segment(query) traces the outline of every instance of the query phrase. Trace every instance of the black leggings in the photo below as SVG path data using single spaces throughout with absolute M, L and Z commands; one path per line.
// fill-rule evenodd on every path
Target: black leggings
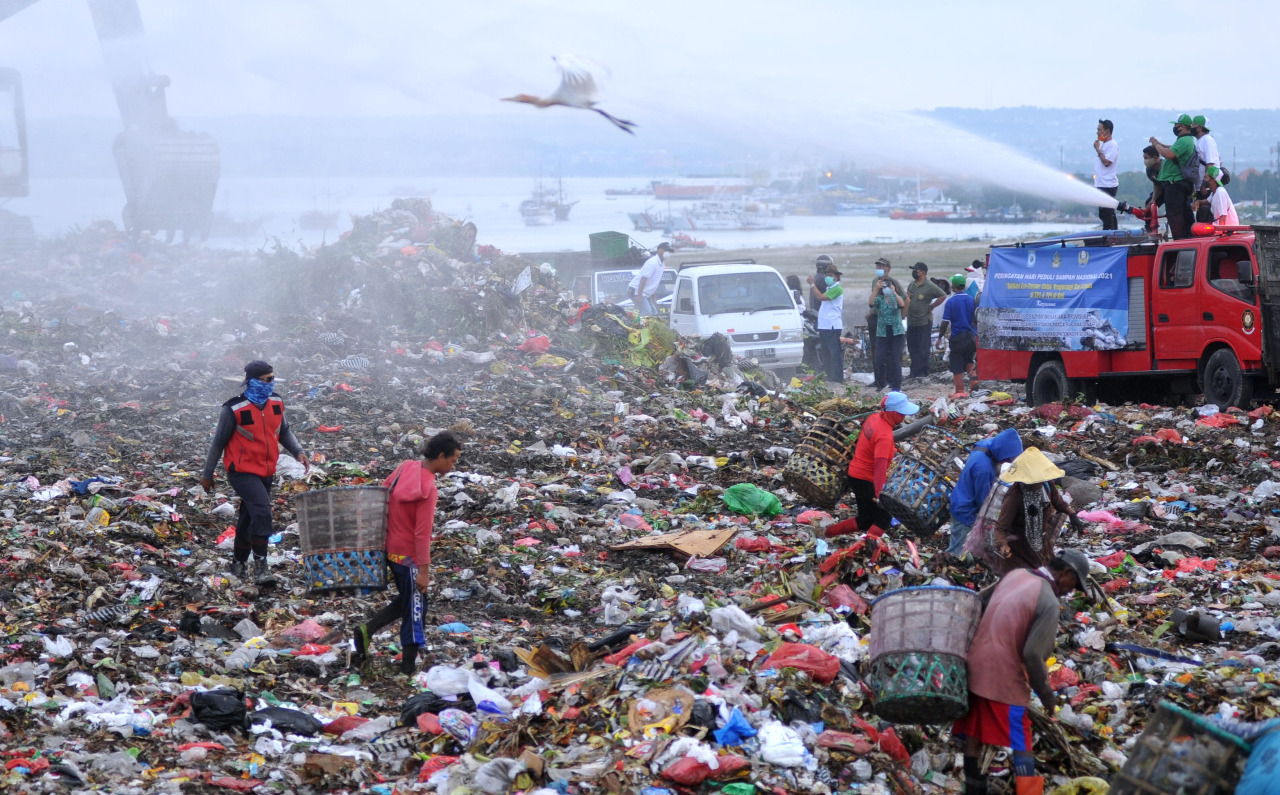
M 875 497 L 874 486 L 871 481 L 850 477 L 849 482 L 855 498 L 857 511 L 858 527 L 861 532 L 867 532 L 874 526 L 886 531 L 890 528 L 891 516 L 879 503 Z

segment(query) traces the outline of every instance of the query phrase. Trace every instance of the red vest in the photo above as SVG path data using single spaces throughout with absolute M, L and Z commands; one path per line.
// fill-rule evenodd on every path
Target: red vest
M 276 396 L 270 396 L 262 409 L 240 396 L 227 402 L 231 409 L 235 423 L 235 430 L 224 449 L 223 464 L 227 473 L 238 472 L 270 477 L 275 474 L 279 452 L 279 434 L 283 419 L 283 400 Z

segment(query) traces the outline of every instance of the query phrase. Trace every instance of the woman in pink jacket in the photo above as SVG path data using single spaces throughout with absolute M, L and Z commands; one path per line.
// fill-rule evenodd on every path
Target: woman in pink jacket
M 429 585 L 430 548 L 437 497 L 436 477 L 452 472 L 460 453 L 460 441 L 448 431 L 433 436 L 422 446 L 422 460 L 403 461 L 383 483 L 389 490 L 386 544 L 388 564 L 398 589 L 397 598 L 372 616 L 354 631 L 355 661 L 360 664 L 366 659 L 372 636 L 396 619 L 401 619 L 400 640 L 403 652 L 400 673 L 413 674 L 419 649 L 424 643 L 423 619 L 425 608 L 425 593 Z

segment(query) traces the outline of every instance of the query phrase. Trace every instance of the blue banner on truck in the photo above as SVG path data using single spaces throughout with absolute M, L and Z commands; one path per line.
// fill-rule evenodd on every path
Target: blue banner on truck
M 1128 324 L 1127 248 L 1106 248 L 993 248 L 989 261 L 988 273 L 977 313 L 979 347 L 998 350 L 1117 350 L 1125 347 Z

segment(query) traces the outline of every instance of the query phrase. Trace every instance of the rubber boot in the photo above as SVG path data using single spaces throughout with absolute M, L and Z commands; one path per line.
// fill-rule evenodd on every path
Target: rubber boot
M 412 676 L 416 671 L 416 663 L 419 647 L 417 646 L 404 646 L 399 670 L 401 674 Z
M 238 580 L 245 580 L 247 572 L 247 562 L 243 561 L 233 560 L 228 572 Z
M 886 531 L 878 526 L 874 525 L 868 530 L 866 536 L 870 538 L 878 539 L 883 537 Z
M 354 651 L 351 659 L 352 665 L 358 666 L 363 664 L 367 660 L 368 650 L 370 644 L 370 640 L 367 626 L 361 625 L 356 627 L 353 633 L 353 639 Z
M 1015 781 L 1015 789 L 1016 795 L 1044 795 L 1044 778 L 1040 776 L 1016 776 Z
M 825 535 L 829 538 L 858 533 L 859 529 L 856 516 L 831 525 L 827 527 Z
M 277 582 L 276 578 L 270 573 L 268 562 L 265 557 L 255 557 L 252 568 L 256 584 L 261 585 L 272 585 Z

